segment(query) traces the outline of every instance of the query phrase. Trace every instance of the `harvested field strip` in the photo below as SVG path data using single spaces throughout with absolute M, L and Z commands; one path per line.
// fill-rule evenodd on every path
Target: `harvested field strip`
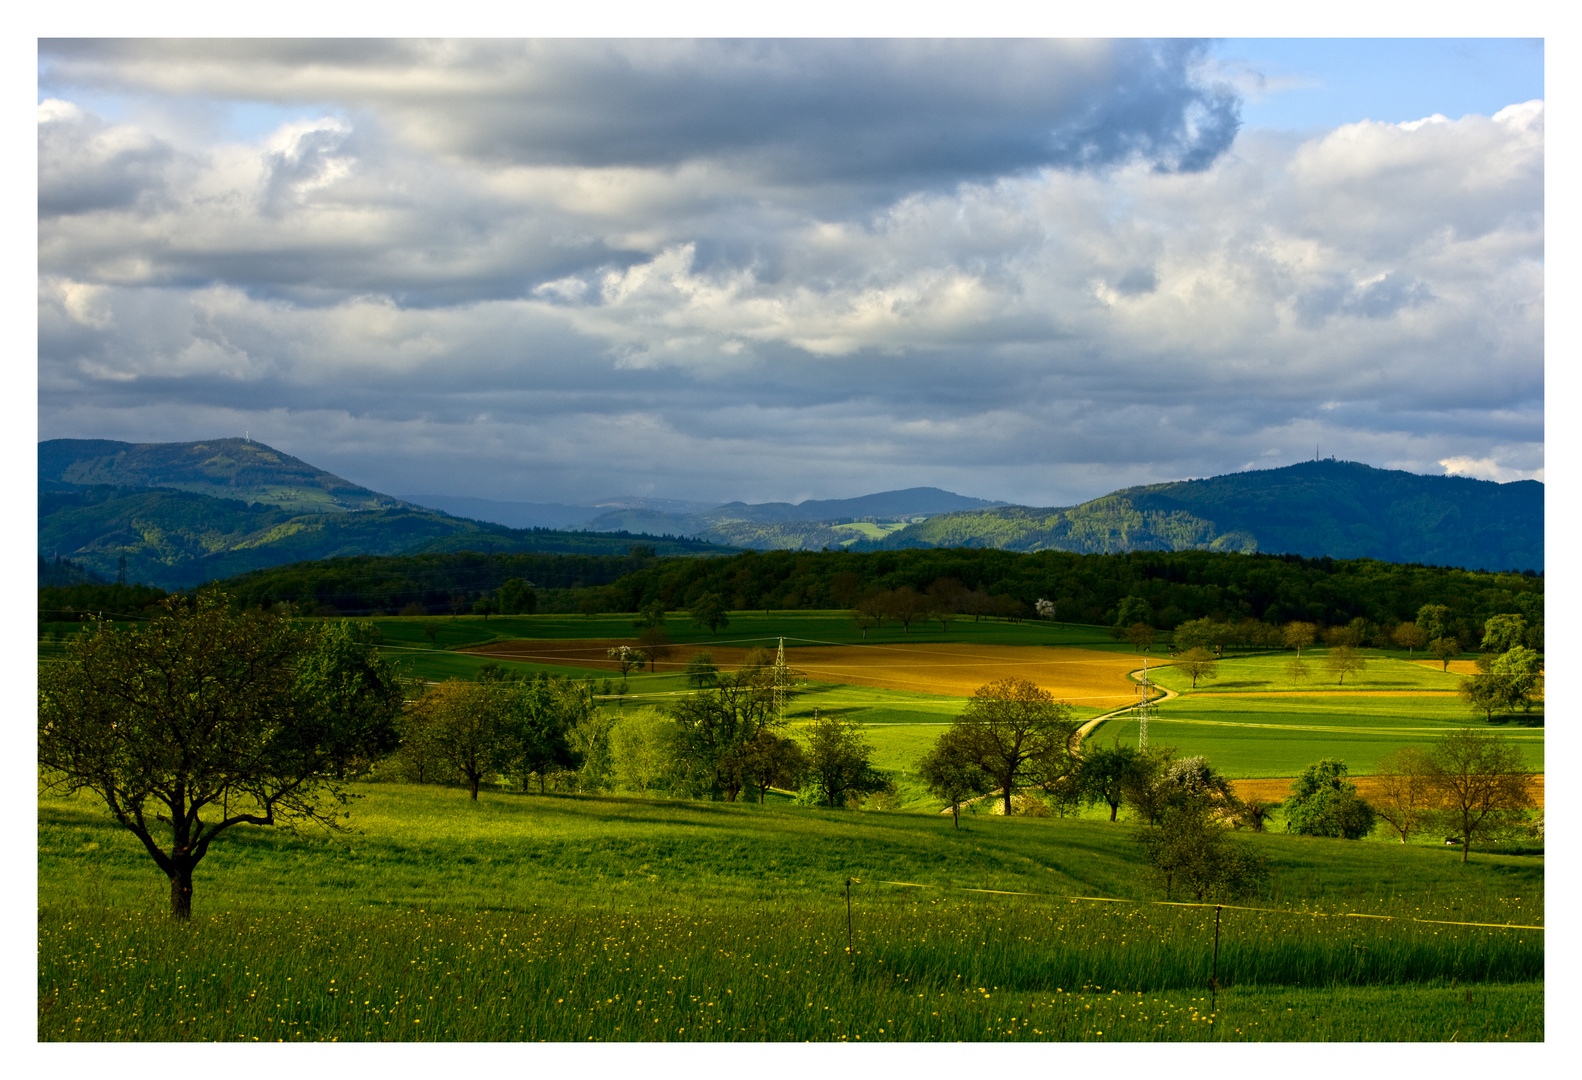
M 1375 697 L 1422 697 L 1457 698 L 1457 692 L 1424 689 L 1390 690 L 1357 690 L 1338 689 L 1322 692 L 1326 701 L 1337 699 Z M 1314 697 L 1316 692 L 1310 690 L 1292 690 L 1288 691 L 1258 690 L 1244 692 L 1189 690 L 1190 698 L 1242 698 L 1254 695 L 1258 697 Z
M 1266 801 L 1277 801 L 1289 797 L 1294 777 L 1242 779 L 1233 781 L 1234 790 L 1238 797 L 1243 799 L 1256 798 Z M 1377 798 L 1380 794 L 1379 782 L 1372 776 L 1355 776 L 1351 778 L 1356 785 L 1359 793 L 1365 799 Z M 1544 807 L 1544 774 L 1536 774 L 1532 779 L 1536 806 L 1540 809 Z
M 1292 723 L 1263 723 L 1243 721 L 1228 721 L 1187 718 L 1173 715 L 1157 717 L 1150 723 L 1157 724 L 1176 724 L 1314 732 L 1376 735 L 1382 733 L 1379 727 L 1357 727 Z M 1445 734 L 1446 728 L 1442 725 L 1430 727 L 1415 727 L 1393 726 L 1389 728 L 1387 734 L 1419 732 L 1437 736 Z M 1543 742 L 1542 733 L 1526 734 L 1506 734 L 1513 741 Z
M 988 682 L 1007 677 L 1027 678 L 1065 701 L 1095 706 L 1131 701 L 1136 691 L 1128 673 L 1141 664 L 1135 656 L 1072 648 L 955 644 L 879 645 L 875 646 L 787 644 L 787 665 L 817 681 L 966 697 Z M 470 651 L 491 658 L 611 669 L 616 667 L 604 654 L 610 646 L 636 644 L 630 639 L 623 641 L 502 642 Z M 738 667 L 746 659 L 747 649 L 725 645 L 676 647 L 657 667 L 662 674 L 682 670 L 695 650 L 706 649 L 723 669 Z

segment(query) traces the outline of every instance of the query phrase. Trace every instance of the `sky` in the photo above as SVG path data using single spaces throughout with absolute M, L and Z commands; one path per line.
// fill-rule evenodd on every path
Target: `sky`
M 845 497 L 921 485 L 1029 505 L 1069 505 L 1125 486 L 1285 465 L 1321 454 L 1388 468 L 1504 481 L 1544 477 L 1544 48 L 1535 40 L 921 40 L 72 40 L 38 43 L 38 436 L 168 442 L 244 434 L 384 493 L 580 503 L 620 495 L 751 502 Z

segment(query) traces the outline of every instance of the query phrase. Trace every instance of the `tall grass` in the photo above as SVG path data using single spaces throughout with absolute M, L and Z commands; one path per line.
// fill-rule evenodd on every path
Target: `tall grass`
M 40 1038 L 104 1040 L 904 1040 L 1318 1038 L 1306 1003 L 1320 1000 L 1331 1023 L 1333 1002 L 1390 1002 L 1388 1009 L 1357 1010 L 1327 1037 L 1383 1039 L 1462 1037 L 1542 1039 L 1542 941 L 1538 933 L 1372 923 L 1321 934 L 1309 917 L 1240 915 L 1222 926 L 1217 1016 L 1208 1002 L 1213 912 L 1194 909 L 1115 909 L 1025 902 L 902 902 L 859 899 L 850 955 L 840 905 L 715 911 L 342 912 L 212 916 L 181 927 L 140 913 L 47 909 L 40 918 Z
M 226 836 L 199 868 L 195 918 L 183 927 L 163 917 L 168 888 L 137 843 L 85 797 L 39 801 L 39 1037 L 43 1039 L 554 1039 L 968 1039 L 1435 1038 L 1542 1038 L 1543 932 L 1410 921 L 1542 924 L 1545 897 L 1541 859 L 1478 854 L 1464 867 L 1453 852 L 1289 836 L 1244 836 L 1275 868 L 1270 894 L 1247 906 L 1282 910 L 1222 912 L 1218 1019 L 1208 1023 L 1214 911 L 1161 905 L 1139 883 L 1138 856 L 1126 826 L 1078 820 L 971 818 L 957 831 L 947 817 L 579 796 L 520 796 L 394 784 L 363 785 L 351 819 L 360 832 L 326 837 L 257 829 Z M 854 893 L 853 956 L 847 955 L 842 881 L 859 877 Z M 1068 895 L 1112 897 L 1127 903 L 1070 902 Z M 992 896 L 965 889 L 996 889 L 1038 896 Z

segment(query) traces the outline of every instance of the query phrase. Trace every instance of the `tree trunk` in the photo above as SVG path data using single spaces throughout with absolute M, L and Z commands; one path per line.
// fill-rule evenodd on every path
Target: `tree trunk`
M 1109 820 L 1113 823 L 1117 820 L 1117 817 L 1119 802 L 1114 802 L 1110 803 L 1111 815 Z
M 953 802 L 951 806 L 953 817 L 954 827 L 959 831 L 959 802 Z
M 477 801 L 480 779 L 479 775 L 475 773 L 470 775 L 470 793 L 472 801 Z
M 1461 861 L 1464 865 L 1467 862 L 1468 852 L 1470 845 L 1470 833 L 1464 831 L 1462 841 L 1462 854 Z
M 1012 795 L 1010 785 L 1006 784 L 1003 790 L 1003 796 L 1004 814 L 1008 819 L 1012 814 Z
M 192 867 L 183 865 L 176 870 L 170 877 L 171 890 L 170 895 L 170 914 L 172 918 L 183 921 L 190 920 L 192 891 Z

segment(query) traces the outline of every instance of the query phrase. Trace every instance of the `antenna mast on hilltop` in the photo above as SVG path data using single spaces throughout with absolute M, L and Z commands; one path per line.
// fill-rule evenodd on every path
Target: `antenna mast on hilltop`
M 1145 655 L 1143 674 L 1139 684 L 1139 694 L 1136 708 L 1139 724 L 1139 750 L 1147 748 L 1147 739 L 1148 719 L 1154 708 L 1150 696 L 1153 685 L 1148 676 L 1146 655 Z

